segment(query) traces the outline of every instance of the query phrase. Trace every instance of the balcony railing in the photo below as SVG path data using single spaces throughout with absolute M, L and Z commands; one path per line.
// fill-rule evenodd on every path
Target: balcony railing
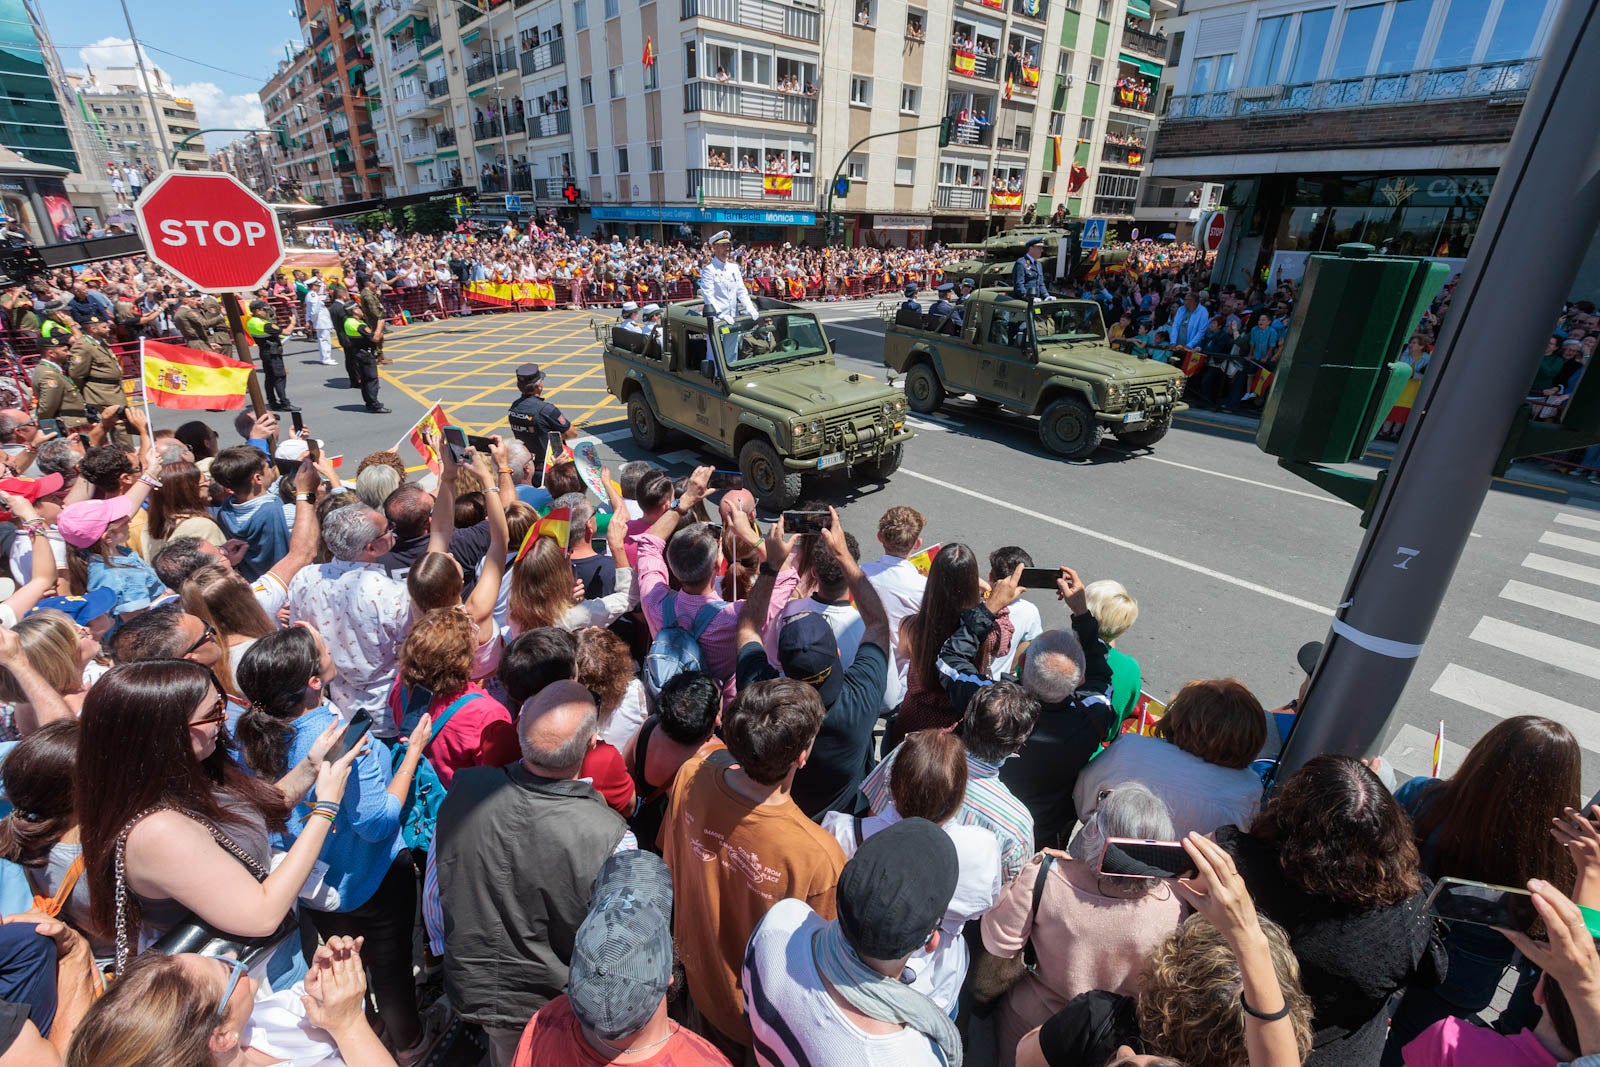
M 539 45 L 520 54 L 520 70 L 523 75 L 530 75 L 565 62 L 564 39 L 557 37 L 546 43 Z
M 571 111 L 561 111 L 553 113 L 535 116 L 531 115 L 526 116 L 527 136 L 531 139 L 545 138 L 571 133 Z
M 495 59 L 494 55 L 487 55 L 470 63 L 466 68 L 465 77 L 466 83 L 470 85 L 494 77 L 497 72 Z
M 420 134 L 402 138 L 399 150 L 402 159 L 411 160 L 433 155 L 436 150 L 435 138 L 429 134 Z
M 951 51 L 950 68 L 951 72 L 969 77 L 992 82 L 997 80 L 1000 63 L 998 56 L 981 54 L 973 51 L 952 46 Z
M 1524 95 L 1530 86 L 1538 64 L 1537 58 L 1497 63 L 1323 81 L 1173 97 L 1165 117 L 1169 122 L 1234 117 L 1273 112 L 1305 112 L 1405 105 L 1449 100 Z
M 474 140 L 483 140 L 501 136 L 501 124 L 498 116 L 496 118 L 475 121 L 472 126 Z
M 447 77 L 431 80 L 424 86 L 424 95 L 431 100 L 447 97 L 449 93 L 449 82 Z
M 953 121 L 950 138 L 950 145 L 966 147 L 989 147 L 993 144 L 994 127 L 992 122 L 978 123 L 970 118 L 963 122 L 958 116 L 951 116 Z
M 1124 29 L 1122 39 L 1123 47 L 1129 51 L 1153 58 L 1164 63 L 1168 54 L 1169 40 L 1165 35 L 1152 34 L 1130 27 Z
M 937 205 L 942 208 L 976 211 L 987 211 L 989 190 L 985 185 L 977 187 L 941 184 L 937 188 Z
M 427 7 L 427 0 L 391 0 L 391 3 L 385 5 L 377 14 L 376 24 L 380 34 L 404 16 L 424 13 Z
M 440 34 L 433 26 L 418 24 L 416 28 L 414 39 L 419 51 L 424 51 L 440 41 Z
M 505 131 L 507 135 L 520 135 L 526 132 L 525 115 L 518 113 L 512 113 L 504 116 Z
M 816 119 L 816 97 L 794 93 L 780 93 L 770 90 L 702 79 L 685 83 L 685 112 L 706 112 L 812 125 Z
M 1113 85 L 1111 91 L 1111 101 L 1114 106 L 1154 115 L 1157 102 L 1157 84 L 1153 82 L 1141 82 L 1136 85 Z
M 1102 161 L 1116 165 L 1136 168 L 1141 167 L 1148 154 L 1145 148 L 1107 143 L 1103 145 L 1101 155 Z
M 815 179 L 813 175 L 766 175 L 762 173 L 715 168 L 688 169 L 687 174 L 685 198 L 694 198 L 702 193 L 706 198 L 758 201 L 781 204 L 786 203 L 815 203 Z
M 1048 5 L 1046 0 L 1012 0 L 1011 7 L 1014 14 L 1046 22 L 1048 18 Z
M 417 42 L 414 38 L 391 48 L 389 55 L 389 61 L 390 69 L 397 71 L 417 60 L 419 47 Z
M 451 147 L 457 145 L 457 130 L 453 127 L 440 127 L 435 129 L 433 135 L 436 143 L 439 148 Z
M 399 119 L 428 109 L 430 105 L 426 98 L 420 95 L 401 97 L 390 102 L 394 115 Z
M 485 13 L 484 9 L 468 4 L 459 4 L 457 11 L 458 24 L 463 27 L 482 17 Z
M 772 0 L 682 0 L 682 19 L 700 17 L 737 25 L 747 28 L 813 42 L 820 40 L 820 10 Z
M 537 178 L 534 183 L 533 191 L 537 200 L 562 200 L 567 179 L 561 178 Z
M 1112 216 L 1128 216 L 1134 213 L 1136 202 L 1135 198 L 1127 198 L 1095 196 L 1093 203 L 1093 211 L 1095 215 Z

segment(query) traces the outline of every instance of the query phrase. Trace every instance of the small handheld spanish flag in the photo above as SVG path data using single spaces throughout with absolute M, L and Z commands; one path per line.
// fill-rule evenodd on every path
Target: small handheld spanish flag
M 1442 749 L 1444 738 L 1444 722 L 1440 719 L 1434 743 L 1431 776 L 1437 778 L 1440 772 L 1442 761 Z
M 513 565 L 525 557 L 539 537 L 548 537 L 554 540 L 564 553 L 567 552 L 571 515 L 570 508 L 553 509 L 541 518 L 527 533 L 518 549 Z
M 141 342 L 141 376 L 147 401 L 158 407 L 189 410 L 235 410 L 244 407 L 252 365 L 217 353 L 146 339 Z

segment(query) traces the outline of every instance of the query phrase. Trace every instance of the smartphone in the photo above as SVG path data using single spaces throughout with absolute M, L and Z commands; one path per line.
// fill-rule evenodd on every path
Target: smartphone
M 434 693 L 428 687 L 419 685 L 406 686 L 401 719 L 401 733 L 409 734 L 423 714 L 427 713 L 434 700 Z
M 727 491 L 740 490 L 744 488 L 742 474 L 736 471 L 728 471 L 716 470 L 711 476 L 708 487 L 711 491 Z
M 1058 580 L 1061 576 L 1061 568 L 1029 567 L 1023 567 L 1021 582 L 1021 588 L 1030 589 L 1056 589 Z
M 486 457 L 490 456 L 491 441 L 489 437 L 473 435 L 468 435 L 465 439 L 467 443 L 470 447 Z
M 308 448 L 308 455 L 313 463 L 321 462 L 322 457 L 321 451 L 322 445 L 319 439 L 307 438 L 306 441 Z
M 1196 875 L 1196 866 L 1180 842 L 1147 840 L 1114 837 L 1108 839 L 1100 860 L 1099 873 L 1107 877 L 1136 878 L 1186 878 Z
M 832 527 L 832 517 L 828 511 L 785 511 L 782 516 L 785 532 L 793 534 L 814 534 Z
M 460 427 L 448 426 L 443 429 L 443 437 L 457 464 L 465 464 L 468 447 L 465 432 Z
M 291 413 L 293 429 L 296 436 L 303 432 L 304 428 L 302 413 L 298 410 Z
M 1437 883 L 1427 902 L 1427 911 L 1445 920 L 1487 926 L 1494 926 L 1526 933 L 1539 919 L 1528 890 L 1443 876 Z
M 300 466 L 300 459 L 290 459 L 276 458 L 274 461 L 275 465 L 281 476 L 291 478 L 297 474 Z
M 344 732 L 325 757 L 330 762 L 337 761 L 350 751 L 371 729 L 372 721 L 370 714 L 365 711 L 358 711 L 348 718 L 348 723 Z

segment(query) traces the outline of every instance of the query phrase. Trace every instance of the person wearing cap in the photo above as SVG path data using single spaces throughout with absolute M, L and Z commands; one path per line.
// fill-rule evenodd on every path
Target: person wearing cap
M 859 786 L 872 761 L 873 732 L 886 693 L 890 636 L 887 614 L 874 586 L 860 568 L 835 511 L 831 525 L 816 536 L 810 574 L 817 586 L 815 597 L 788 602 L 769 628 L 782 674 L 813 686 L 827 710 L 806 765 L 796 773 L 791 794 L 797 806 L 813 819 L 830 810 L 862 815 L 868 810 Z M 788 589 L 798 580 L 796 569 L 783 569 L 795 537 L 785 537 L 780 519 L 767 538 L 766 559 L 741 613 L 738 632 L 740 689 L 760 679 L 775 677 L 758 626 L 767 616 L 774 589 L 773 569 L 783 570 Z
M 523 1031 L 511 1067 L 545 1067 L 549 1065 L 599 1067 L 614 1062 L 669 1067 L 726 1067 L 729 1062 L 711 1043 L 668 1017 L 667 994 L 671 982 L 674 951 L 671 934 L 672 888 L 670 873 L 659 856 L 635 850 L 615 853 L 603 865 L 594 885 L 593 902 L 574 940 L 566 993 L 552 1000 L 536 1013 Z
M 1012 294 L 1016 299 L 1029 301 L 1049 299 L 1045 276 L 1040 262 L 1044 253 L 1044 237 L 1032 237 L 1026 241 L 1024 254 L 1015 262 L 1012 273 Z
M 732 243 L 729 231 L 721 230 L 711 236 L 712 259 L 700 269 L 699 286 L 707 319 L 712 321 L 722 337 L 722 356 L 730 363 L 736 356 L 737 335 L 731 332 L 733 325 L 741 319 L 755 319 L 758 312 L 746 286 L 742 269 L 728 259 Z
M 385 414 L 391 411 L 379 401 L 380 378 L 377 357 L 378 347 L 382 342 L 386 323 L 380 319 L 375 327 L 370 325 L 354 312 L 346 312 L 341 331 L 346 344 L 346 366 L 354 366 L 358 383 L 367 411 L 371 413 Z
M 60 508 L 59 502 L 48 506 L 48 518 L 33 506 L 47 492 L 61 492 L 61 475 L 52 474 L 34 481 L 13 478 L 0 480 L 0 499 L 19 529 L 13 540 L 11 572 L 15 580 L 15 592 L 0 605 L 0 627 L 11 627 L 42 599 L 63 592 L 69 585 L 65 556 L 65 547 L 53 525 L 53 520 Z
M 127 397 L 124 390 L 121 364 L 108 345 L 111 327 L 108 319 L 94 313 L 85 320 L 83 332 L 69 351 L 68 375 L 78 388 L 86 407 L 101 410 L 127 405 Z M 125 427 L 118 421 L 107 426 L 109 440 L 125 446 L 131 441 Z
M 549 434 L 559 434 L 565 441 L 579 436 L 579 431 L 562 413 L 559 407 L 543 398 L 543 384 L 546 374 L 536 363 L 526 363 L 518 367 L 516 374 L 519 398 L 511 404 L 508 414 L 508 422 L 515 438 L 528 449 L 535 462 L 534 482 L 541 481 Z
M 32 386 L 35 399 L 35 416 L 40 420 L 59 420 L 64 427 L 78 427 L 88 422 L 88 413 L 83 397 L 65 370 L 69 359 L 67 344 L 68 336 L 65 331 L 55 331 L 48 340 L 41 336 L 40 357 L 32 375 Z
M 929 308 L 927 314 L 940 327 L 946 322 L 953 322 L 956 314 L 956 305 L 950 301 L 950 295 L 955 287 L 954 283 L 946 281 L 936 287 L 937 297 L 935 301 Z
M 270 306 L 264 299 L 251 301 L 244 328 L 260 352 L 264 380 L 263 384 L 269 405 L 273 411 L 293 412 L 301 410 L 291 403 L 286 393 L 286 371 L 283 358 L 282 331 L 271 312 Z
M 127 545 L 129 517 L 142 500 L 136 502 L 132 493 L 106 499 L 82 501 L 66 506 L 57 518 L 57 526 L 65 542 L 86 561 L 88 576 L 86 589 L 110 588 L 116 595 L 115 615 L 124 616 L 143 611 L 168 590 L 147 563 Z
M 946 935 L 940 928 L 957 885 L 960 868 L 956 846 L 940 827 L 926 819 L 910 817 L 867 838 L 839 876 L 836 920 L 820 915 L 801 899 L 777 901 L 754 931 L 742 964 L 743 993 L 759 1062 L 765 1067 L 811 1064 L 892 1063 L 900 1067 L 960 1067 L 964 1049 L 954 1020 L 930 998 L 901 981 L 907 961 L 920 950 L 934 951 Z
M 643 321 L 642 330 L 647 336 L 653 339 L 659 344 L 663 339 L 663 328 L 661 319 L 662 311 L 661 306 L 653 302 L 645 305 L 641 312 Z
M 639 316 L 639 305 L 632 300 L 624 302 L 621 306 L 621 313 L 617 326 L 626 331 L 641 334 L 645 332 Z
M 903 290 L 905 299 L 900 307 L 900 311 L 905 311 L 920 315 L 923 309 L 921 304 L 916 298 L 919 291 L 918 285 L 913 281 L 905 285 Z
M 319 348 L 319 364 L 329 366 L 337 365 L 332 353 L 334 325 L 329 309 L 327 296 L 322 280 L 318 277 L 307 281 L 304 301 L 306 325 L 314 335 Z M 353 373 L 350 377 L 352 388 L 357 387 Z
M 448 920 L 444 933 L 444 983 L 451 1004 L 462 1018 L 482 1026 L 488 1039 L 490 1067 L 508 1066 L 530 1018 L 567 988 L 578 932 L 590 910 L 596 878 L 609 856 L 624 846 L 628 825 L 580 775 L 585 757 L 598 740 L 598 711 L 592 692 L 575 682 L 557 680 L 526 701 L 518 725 L 523 759 L 506 767 L 470 767 L 457 771 L 439 812 L 428 877 L 437 881 L 440 908 Z
M 213 316 L 203 311 L 200 306 L 200 294 L 194 290 L 183 294 L 180 307 L 172 314 L 173 322 L 187 347 L 204 351 L 222 351 L 221 345 L 213 343 L 213 330 L 218 324 Z

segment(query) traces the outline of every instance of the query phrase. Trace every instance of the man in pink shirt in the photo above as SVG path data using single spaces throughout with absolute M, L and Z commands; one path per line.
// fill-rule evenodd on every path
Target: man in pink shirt
M 634 500 L 641 512 L 640 518 L 628 520 L 625 541 L 625 551 L 630 565 L 638 574 L 638 541 L 662 516 L 669 508 L 673 501 L 674 489 L 671 477 L 664 471 L 657 469 L 648 472 L 639 479 L 635 492 Z

